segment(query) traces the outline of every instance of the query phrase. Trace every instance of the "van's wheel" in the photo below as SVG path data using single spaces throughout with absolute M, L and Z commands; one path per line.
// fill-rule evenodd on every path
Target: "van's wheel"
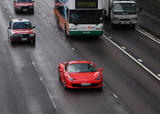
M 64 84 L 63 82 L 64 89 L 67 89 L 66 84 L 65 78 L 64 80 Z
M 136 25 L 134 24 L 132 24 L 131 27 L 131 29 L 135 30 Z
M 114 30 L 115 27 L 115 24 L 112 23 L 111 26 Z

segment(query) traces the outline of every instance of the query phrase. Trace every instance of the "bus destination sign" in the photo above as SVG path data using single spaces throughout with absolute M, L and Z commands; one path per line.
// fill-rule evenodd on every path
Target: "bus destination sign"
M 98 0 L 76 0 L 76 8 L 98 8 Z

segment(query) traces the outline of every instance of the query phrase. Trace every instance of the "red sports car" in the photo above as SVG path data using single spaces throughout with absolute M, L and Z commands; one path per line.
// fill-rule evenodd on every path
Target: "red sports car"
M 94 63 L 89 61 L 73 61 L 69 62 L 63 62 L 59 64 L 58 69 L 59 77 L 59 81 L 63 83 L 65 89 L 66 88 L 102 88 L 103 82 L 103 76 L 101 72 L 103 69 L 101 68 L 97 70 Z

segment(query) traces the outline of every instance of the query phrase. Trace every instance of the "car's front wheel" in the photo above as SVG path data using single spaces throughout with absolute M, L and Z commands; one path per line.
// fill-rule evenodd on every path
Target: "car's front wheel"
M 61 82 L 62 83 L 59 70 L 58 69 L 58 74 L 59 82 Z
M 36 42 L 35 38 L 34 40 L 31 41 L 31 43 L 34 47 L 36 43 Z
M 67 89 L 66 84 L 65 78 L 64 80 L 64 84 L 63 82 L 64 86 L 64 89 Z

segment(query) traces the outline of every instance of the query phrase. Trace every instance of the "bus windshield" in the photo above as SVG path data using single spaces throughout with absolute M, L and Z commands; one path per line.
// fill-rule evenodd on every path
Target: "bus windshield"
M 103 14 L 102 10 L 70 10 L 69 21 L 70 23 L 79 24 L 96 24 L 103 23 Z
M 113 6 L 113 12 L 115 12 L 118 13 L 116 12 L 123 13 L 136 13 L 136 4 L 132 3 L 115 3 Z

